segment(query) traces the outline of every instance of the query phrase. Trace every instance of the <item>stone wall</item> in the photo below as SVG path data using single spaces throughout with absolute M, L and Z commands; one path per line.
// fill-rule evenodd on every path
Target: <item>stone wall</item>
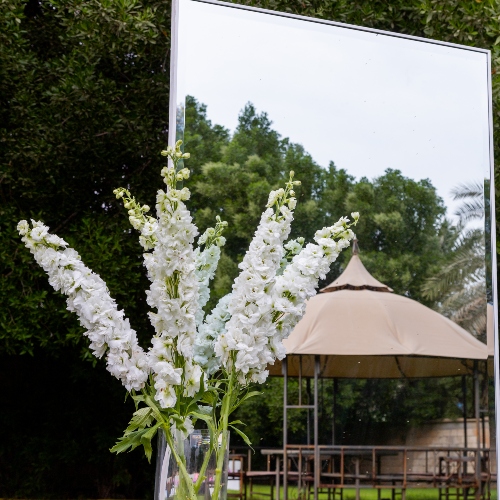
M 405 434 L 395 433 L 395 437 L 388 440 L 387 445 L 414 447 L 465 447 L 463 420 L 456 420 L 444 419 L 437 421 L 432 421 L 409 429 Z M 407 472 L 415 474 L 431 473 L 439 468 L 439 458 L 447 455 L 442 452 L 432 452 L 414 451 L 408 453 L 406 457 L 407 463 Z M 387 473 L 402 470 L 404 457 L 401 452 L 396 455 L 389 455 L 381 457 L 381 473 Z M 476 419 L 467 419 L 467 447 L 472 448 L 477 445 L 477 432 Z M 494 440 L 490 440 L 490 432 L 488 419 L 485 419 L 484 432 L 485 447 L 489 448 L 491 444 L 495 445 Z M 490 471 L 496 473 L 496 459 L 494 449 L 492 449 L 490 455 Z M 482 440 L 483 431 L 481 426 L 480 431 Z M 451 455 L 457 455 L 457 451 Z

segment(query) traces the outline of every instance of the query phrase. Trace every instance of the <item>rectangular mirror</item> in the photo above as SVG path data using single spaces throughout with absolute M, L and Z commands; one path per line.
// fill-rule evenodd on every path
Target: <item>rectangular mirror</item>
M 196 207 L 222 207 L 219 213 L 237 234 L 228 242 L 214 293 L 216 299 L 229 291 L 236 265 L 254 231 L 268 191 L 292 169 L 304 185 L 297 191 L 296 232 L 311 238 L 314 231 L 355 210 L 362 215 L 357 230 L 358 250 L 342 256 L 324 281 L 325 291 L 310 301 L 306 315 L 287 342 L 287 363 L 269 368 L 272 376 L 263 391 L 284 393 L 284 434 L 262 434 L 254 459 L 257 469 L 260 457 L 276 457 L 272 487 L 283 488 L 285 497 L 307 491 L 322 499 L 350 489 L 357 498 L 372 498 L 370 489 L 383 496 L 433 490 L 435 496 L 489 498 L 497 475 L 496 440 L 494 365 L 498 366 L 497 325 L 495 236 L 494 227 L 490 51 L 218 2 L 179 0 L 174 6 L 169 141 L 184 140 L 193 174 L 193 211 L 200 229 L 212 214 Z

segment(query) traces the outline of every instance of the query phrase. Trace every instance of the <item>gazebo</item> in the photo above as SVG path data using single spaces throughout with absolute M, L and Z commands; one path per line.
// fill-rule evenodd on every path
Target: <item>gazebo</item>
M 315 465 L 314 484 L 315 500 L 318 496 L 320 455 L 318 437 L 318 382 L 320 378 L 413 378 L 473 375 L 475 384 L 475 415 L 479 416 L 479 399 L 477 362 L 488 358 L 488 347 L 451 320 L 421 304 L 407 297 L 395 294 L 393 290 L 370 275 L 360 260 L 358 244 L 355 239 L 352 257 L 344 272 L 334 281 L 308 302 L 305 315 L 284 343 L 287 351 L 287 356 L 284 361 L 269 367 L 271 375 L 284 375 L 284 484 L 287 484 L 288 410 L 300 408 L 314 410 L 314 461 Z M 299 394 L 299 405 L 289 405 L 288 400 L 288 376 L 314 378 L 313 405 L 303 405 Z M 480 445 L 479 436 L 479 420 L 477 417 L 478 449 Z M 476 474 L 480 474 L 479 463 L 476 459 Z M 287 487 L 284 492 L 287 499 Z

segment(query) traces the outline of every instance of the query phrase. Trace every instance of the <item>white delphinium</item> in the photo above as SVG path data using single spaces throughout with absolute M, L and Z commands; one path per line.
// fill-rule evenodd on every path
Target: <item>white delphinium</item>
M 97 357 L 107 356 L 107 369 L 122 382 L 128 390 L 141 390 L 141 395 L 132 394 L 135 403 L 145 405 L 137 409 L 124 435 L 112 450 L 122 452 L 142 444 L 149 459 L 152 453 L 151 440 L 159 428 L 163 429 L 173 456 L 179 466 L 183 498 L 196 500 L 204 475 L 194 483 L 173 442 L 173 430 L 188 435 L 193 429 L 194 419 L 205 420 L 214 433 L 212 444 L 218 457 L 212 497 L 218 499 L 222 484 L 222 473 L 228 428 L 232 427 L 249 443 L 248 439 L 228 417 L 241 403 L 256 394 L 248 389 L 250 382 L 264 382 L 268 374 L 266 366 L 285 355 L 282 342 L 304 313 L 306 300 L 314 294 L 319 279 L 325 276 L 331 264 L 353 236 L 350 226 L 356 223 L 359 215 L 353 212 L 353 224 L 344 218 L 332 226 L 315 233 L 315 243 L 305 246 L 302 237 L 284 244 L 288 236 L 296 203 L 292 171 L 285 189 L 273 190 L 249 249 L 239 267 L 242 271 L 234 283 L 232 293 L 224 296 L 203 323 L 203 308 L 208 302 L 210 281 L 213 277 L 225 239 L 220 235 L 226 223 L 217 218 L 216 228 L 209 228 L 198 240 L 199 249 L 193 250 L 197 230 L 184 203 L 191 196 L 187 187 L 177 188 L 177 183 L 189 178 L 189 169 L 177 169 L 179 161 L 190 156 L 181 152 L 181 141 L 161 153 L 172 162 L 161 171 L 168 189 L 157 193 L 156 207 L 158 219 L 148 216 L 149 206 L 138 204 L 125 188 L 115 190 L 116 198 L 123 198 L 131 223 L 140 233 L 140 243 L 146 251 L 143 255 L 151 285 L 147 295 L 148 305 L 156 310 L 148 314 L 156 332 L 149 353 L 145 354 L 138 344 L 135 332 L 110 296 L 104 281 L 83 264 L 78 254 L 40 222 L 33 222 L 33 228 L 24 220 L 19 223 L 18 230 L 37 261 L 49 275 L 50 284 L 67 295 L 68 309 L 77 313 L 91 341 L 91 348 Z
M 145 215 L 151 208 L 147 205 L 140 205 L 126 188 L 118 188 L 113 191 L 117 199 L 123 199 L 124 207 L 128 210 L 129 220 L 132 226 L 141 233 L 139 239 L 140 244 L 146 251 L 154 248 L 157 242 L 156 233 L 158 225 L 157 220 L 153 217 Z
M 225 238 L 221 235 L 228 224 L 216 215 L 216 228 L 208 228 L 203 235 L 198 238 L 198 247 L 195 251 L 195 271 L 198 281 L 199 290 L 198 309 L 196 316 L 196 325 L 202 325 L 204 314 L 203 309 L 208 302 L 210 294 L 209 283 L 214 277 L 221 254 L 220 247 L 224 246 Z M 142 247 L 147 251 L 155 248 L 157 241 L 158 222 L 154 217 L 144 215 L 150 209 L 148 205 L 140 205 L 126 188 L 118 188 L 113 191 L 117 199 L 123 199 L 124 207 L 128 210 L 129 220 L 132 226 L 141 233 L 139 240 Z M 178 173 L 182 180 L 189 178 L 189 169 L 183 169 Z M 202 251 L 201 245 L 206 246 Z
M 147 358 L 137 341 L 136 333 L 131 327 L 123 312 L 118 310 L 115 302 L 111 297 L 104 281 L 83 264 L 78 253 L 62 239 L 48 232 L 49 228 L 41 222 L 32 221 L 32 229 L 27 221 L 23 220 L 17 225 L 23 241 L 34 256 L 37 262 L 49 276 L 49 282 L 54 289 L 67 295 L 67 309 L 78 314 L 80 324 L 87 330 L 85 334 L 91 341 L 90 347 L 96 357 L 100 358 L 107 353 L 107 370 L 118 378 L 129 391 L 143 389 L 149 373 Z
M 293 257 L 292 261 L 285 269 L 282 275 L 277 277 L 272 294 L 272 312 L 273 320 L 276 324 L 276 333 L 271 342 L 276 359 L 282 360 L 287 354 L 281 341 L 288 337 L 293 328 L 305 313 L 306 300 L 315 295 L 319 279 L 324 279 L 332 264 L 343 249 L 349 246 L 351 240 L 354 236 L 349 219 L 343 217 L 332 226 L 316 231 L 314 238 L 316 244 L 309 244 Z M 351 214 L 353 219 L 355 225 L 359 217 L 359 213 L 355 212 Z
M 209 228 L 199 237 L 198 242 L 199 247 L 195 250 L 196 270 L 196 274 L 199 288 L 198 309 L 196 315 L 196 322 L 197 326 L 202 325 L 204 316 L 204 308 L 208 302 L 210 295 L 209 283 L 214 277 L 220 257 L 221 253 L 220 247 L 224 246 L 226 240 L 222 235 L 223 230 L 227 227 L 227 222 L 221 220 L 220 216 L 216 216 L 216 224 L 215 228 Z M 204 250 L 200 251 L 201 244 L 205 246 Z
M 219 335 L 215 342 L 215 353 L 220 359 L 226 370 L 236 372 L 239 384 L 245 385 L 249 382 L 263 382 L 268 374 L 265 366 L 274 359 L 269 355 L 268 342 L 273 338 L 275 326 L 272 320 L 272 302 L 269 293 L 272 287 L 284 253 L 283 244 L 289 234 L 293 215 L 291 207 L 295 206 L 293 187 L 299 181 L 293 181 L 293 171 L 285 188 L 270 192 L 267 208 L 263 214 L 248 251 L 239 266 L 241 273 L 235 280 L 229 309 L 230 318 L 226 325 L 226 332 Z
M 298 254 L 302 250 L 305 240 L 302 236 L 294 240 L 290 240 L 283 246 L 286 252 L 281 260 L 280 264 L 280 268 L 277 272 L 277 275 L 281 275 L 293 257 L 293 256 Z
M 177 182 L 187 178 L 190 174 L 187 169 L 176 170 L 176 159 L 187 158 L 187 154 L 182 154 L 177 144 L 175 151 L 169 149 L 161 154 L 173 158 L 174 164 L 163 168 L 161 173 L 167 186 L 166 192 L 158 190 L 156 206 L 158 221 L 156 233 L 157 242 L 152 253 L 143 255 L 151 284 L 150 289 L 147 293 L 147 303 L 158 312 L 150 312 L 149 316 L 156 333 L 149 356 L 154 378 L 156 391 L 155 398 L 163 408 L 170 408 L 174 406 L 180 393 L 186 396 L 199 389 L 201 371 L 194 366 L 193 355 L 196 327 L 195 318 L 198 307 L 198 281 L 195 274 L 196 266 L 193 244 L 197 229 L 183 201 L 189 199 L 190 193 L 187 188 L 177 189 Z
M 230 318 L 229 307 L 231 300 L 231 294 L 227 294 L 219 300 L 216 306 L 206 318 L 204 323 L 199 326 L 195 344 L 195 354 L 194 359 L 203 369 L 210 376 L 220 368 L 220 359 L 215 353 L 214 345 L 219 336 L 225 334 L 226 330 L 226 323 Z

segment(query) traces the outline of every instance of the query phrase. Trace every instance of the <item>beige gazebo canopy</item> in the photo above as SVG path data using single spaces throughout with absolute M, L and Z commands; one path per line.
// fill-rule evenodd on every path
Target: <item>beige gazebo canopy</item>
M 287 351 L 288 375 L 297 376 L 300 369 L 303 376 L 313 376 L 315 355 L 320 355 L 320 377 L 349 378 L 377 378 L 434 377 L 464 375 L 472 371 L 470 360 L 486 360 L 488 356 L 488 347 L 455 323 L 440 314 L 409 298 L 392 293 L 390 288 L 372 277 L 361 262 L 355 241 L 352 258 L 343 274 L 308 302 L 305 315 L 284 343 Z M 281 362 L 269 367 L 271 375 L 281 375 Z

